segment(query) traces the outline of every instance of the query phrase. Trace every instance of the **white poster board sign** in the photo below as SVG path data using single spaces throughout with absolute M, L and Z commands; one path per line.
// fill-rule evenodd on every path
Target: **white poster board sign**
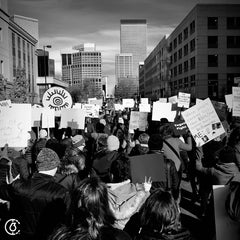
M 169 103 L 176 104 L 178 102 L 178 98 L 176 94 L 175 96 L 169 97 L 168 100 Z
M 200 99 L 196 98 L 196 105 L 203 101 L 204 100 Z
M 95 97 L 93 98 L 88 98 L 88 104 L 92 104 L 90 102 L 98 99 Z
M 231 103 L 233 103 L 232 110 L 232 116 L 240 117 L 240 87 L 232 87 L 232 92 L 233 100 L 232 98 L 233 102 Z
M 176 111 L 171 111 L 172 107 L 172 105 L 171 103 L 167 103 L 155 102 L 153 103 L 152 120 L 155 121 L 160 121 L 162 117 L 163 118 L 167 118 L 169 122 L 173 122 L 176 115 Z
M 166 103 L 167 103 L 167 98 L 159 98 L 159 102 Z
M 73 106 L 74 109 L 82 109 L 82 104 L 80 103 L 75 103 Z
M 228 215 L 226 211 L 225 204 L 227 196 L 229 192 L 229 186 L 221 185 L 213 185 L 214 212 L 215 216 L 216 237 L 216 240 L 224 240 L 228 239 L 235 240 L 239 240 L 240 227 L 239 223 L 232 220 Z
M 60 87 L 50 87 L 44 94 L 42 100 L 43 106 L 46 108 L 52 109 L 56 111 L 60 111 L 63 109 L 72 107 L 72 98 L 69 92 L 64 89 Z
M 40 127 L 45 128 L 55 128 L 55 110 L 53 109 L 43 108 L 42 111 L 42 126 Z
M 34 127 L 40 127 L 41 125 L 41 121 L 42 109 L 44 108 L 40 108 L 32 107 L 31 110 L 31 126 Z
M 4 147 L 5 144 L 8 144 L 9 147 L 26 147 L 27 145 L 28 135 L 28 131 L 31 131 L 31 104 L 12 104 L 12 107 L 6 107 L 1 109 L 0 114 L 0 147 Z
M 72 109 L 62 109 L 61 114 L 61 119 L 60 128 L 65 128 L 70 127 L 73 129 L 85 129 L 85 111 L 82 109 L 77 109 L 70 108 Z
M 207 98 L 198 104 L 181 113 L 197 145 L 197 146 L 201 146 L 208 142 L 224 133 L 225 133 L 225 131 L 215 110 L 209 98 Z
M 151 105 L 149 104 L 139 104 L 139 111 L 142 112 L 147 112 L 147 113 L 151 112 Z
M 134 107 L 134 99 L 123 99 L 122 101 L 122 105 L 126 108 L 130 108 Z
M 131 111 L 130 117 L 129 128 L 129 129 L 133 130 L 139 128 L 139 112 L 137 111 Z
M 101 99 L 97 99 L 95 100 L 89 100 L 89 104 L 98 105 L 98 106 L 102 107 L 103 104 L 103 100 Z
M 149 102 L 148 98 L 141 98 L 141 104 L 148 104 Z
M 5 107 L 11 107 L 11 100 L 2 100 L 4 101 L 0 101 L 0 108 Z
M 148 114 L 147 112 L 139 112 L 139 130 L 141 131 L 145 131 L 148 125 L 148 120 L 147 122 Z
M 180 107 L 189 108 L 190 104 L 190 98 L 191 94 L 187 93 L 179 92 L 178 97 L 178 107 Z
M 124 110 L 124 106 L 121 104 L 114 104 L 114 107 L 116 111 L 120 111 L 118 110 L 123 111 Z
M 232 109 L 233 107 L 233 95 L 231 94 L 227 94 L 229 95 L 225 95 L 225 101 L 229 109 Z
M 82 108 L 85 112 L 85 116 L 87 117 L 94 118 L 99 118 L 99 111 L 100 107 L 97 105 L 88 104 L 84 104 L 83 106 L 82 104 Z

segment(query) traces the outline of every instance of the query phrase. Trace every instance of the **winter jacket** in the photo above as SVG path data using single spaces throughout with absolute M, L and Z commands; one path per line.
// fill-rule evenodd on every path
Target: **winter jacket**
M 66 208 L 69 203 L 69 198 L 68 191 L 64 187 L 57 183 L 55 181 L 53 176 L 48 175 L 40 173 L 35 173 L 30 180 L 15 180 L 12 184 L 8 185 L 2 185 L 0 188 L 0 198 L 10 201 L 11 211 L 14 217 L 20 222 L 21 226 L 21 237 L 28 239 L 39 239 L 44 240 L 58 224 L 64 222 Z
M 107 184 L 109 188 L 108 187 L 109 199 L 109 204 L 116 218 L 116 221 L 114 226 L 119 229 L 123 229 L 125 225 L 133 214 L 134 214 L 138 211 L 145 201 L 150 194 L 150 193 L 145 191 L 141 185 L 141 184 L 137 185 L 130 183 L 130 179 L 121 183 L 115 183 Z
M 129 156 L 133 156 L 146 154 L 150 151 L 149 150 L 148 146 L 143 146 L 140 144 L 136 144 L 134 148 L 133 147 L 129 155 Z

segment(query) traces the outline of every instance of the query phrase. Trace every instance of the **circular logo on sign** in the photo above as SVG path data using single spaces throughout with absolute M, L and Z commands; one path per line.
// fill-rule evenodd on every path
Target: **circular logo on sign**
M 44 107 L 51 108 L 49 109 L 54 109 L 55 111 L 59 111 L 64 108 L 71 108 L 72 104 L 72 98 L 68 91 L 65 90 L 65 89 L 58 87 L 53 87 L 49 89 L 44 93 L 42 101 Z
M 14 235 L 16 235 L 20 233 L 20 222 L 18 220 L 14 219 L 9 219 L 5 224 L 4 228 L 5 228 L 6 233 L 13 236 Z

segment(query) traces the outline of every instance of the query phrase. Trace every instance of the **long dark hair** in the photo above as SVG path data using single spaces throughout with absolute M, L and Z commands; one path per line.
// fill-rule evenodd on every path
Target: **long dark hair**
M 236 128 L 231 131 L 233 132 L 231 132 L 229 137 L 228 142 L 227 144 L 232 147 L 235 147 L 240 141 L 240 127 L 236 127 Z
M 160 189 L 158 189 L 152 193 L 146 201 L 142 207 L 140 213 L 140 217 L 141 227 L 147 229 L 151 231 L 158 232 L 162 234 L 166 234 L 172 231 L 176 231 L 180 228 L 179 212 L 178 208 L 173 198 L 169 192 L 166 192 Z

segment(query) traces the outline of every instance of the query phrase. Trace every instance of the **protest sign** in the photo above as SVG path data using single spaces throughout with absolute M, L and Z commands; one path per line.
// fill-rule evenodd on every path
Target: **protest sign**
M 197 104 L 203 101 L 204 100 L 196 98 L 196 104 Z
M 55 126 L 55 113 L 54 109 L 43 108 L 42 111 L 42 128 L 54 128 Z
M 167 103 L 167 98 L 159 98 L 159 102 L 166 103 Z
M 144 180 L 145 176 L 150 177 L 152 181 L 157 182 L 166 181 L 165 171 L 161 164 L 158 163 L 163 160 L 163 155 L 159 154 L 149 154 L 147 155 L 141 155 L 130 157 L 130 166 L 132 181 L 134 183 L 140 183 L 144 182 Z
M 122 105 L 126 108 L 130 108 L 134 107 L 134 99 L 123 99 L 122 101 Z
M 191 94 L 187 93 L 179 92 L 178 95 L 178 107 L 180 107 L 189 108 L 190 104 L 190 98 Z
M 41 120 L 42 110 L 43 108 L 36 107 L 32 107 L 31 110 L 31 126 L 34 127 L 40 127 L 41 125 Z
M 11 100 L 2 100 L 4 101 L 0 101 L 0 108 L 5 107 L 11 107 Z
M 174 133 L 175 136 L 179 136 L 187 134 L 188 129 L 187 125 L 184 120 L 180 120 L 173 122 L 172 125 Z
M 82 108 L 85 112 L 85 116 L 87 117 L 94 118 L 99 118 L 99 108 L 101 108 L 97 105 L 88 104 L 84 104 L 83 106 L 82 104 Z
M 226 118 L 227 120 L 227 106 L 226 104 L 222 102 L 219 102 L 212 100 L 211 101 L 216 112 L 221 121 L 225 120 Z
M 195 141 L 197 146 L 201 146 L 208 142 L 224 133 L 225 133 L 224 129 L 216 112 L 209 98 L 208 98 L 196 105 L 181 113 L 193 137 Z
M 121 104 L 114 104 L 114 107 L 116 111 L 123 111 L 124 110 L 124 106 Z
M 141 98 L 141 104 L 148 104 L 149 103 L 148 98 Z
M 232 116 L 236 117 L 240 117 L 240 87 L 232 87 L 233 102 L 232 115 Z
M 130 117 L 129 128 L 129 129 L 133 130 L 139 128 L 139 112 L 137 111 L 131 111 Z
M 139 111 L 142 112 L 151 112 L 151 105 L 149 104 L 139 104 Z
M 139 130 L 141 131 L 145 131 L 148 125 L 148 120 L 147 122 L 148 114 L 147 112 L 139 112 Z
M 70 127 L 73 129 L 84 129 L 85 127 L 85 111 L 82 109 L 75 109 L 71 108 L 73 109 L 62 109 L 61 114 L 61 119 L 60 128 L 65 128 Z
M 173 122 L 176 114 L 176 111 L 171 111 L 172 107 L 172 105 L 171 103 L 167 103 L 155 102 L 153 103 L 152 120 L 155 121 L 160 121 L 161 118 L 167 118 L 169 122 Z
M 9 147 L 26 147 L 27 145 L 28 135 L 28 131 L 31 131 L 31 104 L 12 104 L 12 106 L 8 108 L 9 107 L 5 107 L 1 109 L 0 116 L 0 147 L 4 147 L 5 144 L 8 144 Z
M 82 104 L 80 103 L 75 103 L 73 106 L 74 109 L 81 109 L 82 108 Z
M 233 95 L 231 94 L 227 95 L 225 95 L 225 101 L 229 109 L 232 109 L 233 107 Z
M 101 99 L 93 99 L 95 100 L 91 99 L 93 100 L 89 100 L 89 104 L 97 105 L 101 107 L 102 107 L 103 103 L 103 100 Z
M 88 104 L 91 104 L 90 101 L 93 101 L 98 99 L 95 97 L 93 98 L 88 98 Z
M 178 98 L 176 94 L 175 96 L 173 96 L 168 98 L 168 102 L 174 104 L 178 102 Z
M 53 87 L 51 88 L 50 88 L 44 93 L 42 101 L 44 107 L 47 108 L 52 109 L 56 111 L 60 111 L 65 108 L 71 108 L 72 106 L 72 98 L 68 91 L 60 87 Z

